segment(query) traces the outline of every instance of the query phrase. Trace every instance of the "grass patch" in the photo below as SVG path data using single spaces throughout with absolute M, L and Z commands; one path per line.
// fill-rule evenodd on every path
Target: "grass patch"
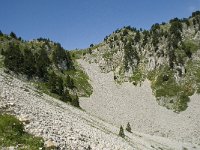
M 129 78 L 130 82 L 133 82 L 134 85 L 138 85 L 137 84 L 142 82 L 144 79 L 144 75 L 143 75 L 141 70 L 138 68 L 136 68 L 132 76 Z
M 170 107 L 170 109 L 173 109 L 178 112 L 183 111 L 187 108 L 187 103 L 190 101 L 189 96 L 193 95 L 195 90 L 190 82 L 177 83 L 175 79 L 173 70 L 172 70 L 167 66 L 163 66 L 158 69 L 150 72 L 148 75 L 148 79 L 152 80 L 151 81 L 151 87 L 155 96 L 159 102 L 161 97 L 174 99 Z M 166 107 L 169 108 L 168 106 L 170 105 L 166 104 Z
M 73 79 L 74 83 L 75 86 L 77 90 L 78 96 L 87 97 L 88 97 L 93 93 L 93 89 L 89 82 L 89 78 L 88 76 L 79 65 L 77 61 L 75 59 L 74 62 L 75 70 L 69 70 L 64 72 L 65 76 L 68 75 Z
M 199 95 L 200 93 L 200 61 L 195 61 L 189 60 L 191 61 L 188 61 L 186 65 L 187 75 L 187 80 L 191 82 L 189 83 L 192 84 L 196 87 L 196 91 Z
M 164 71 L 158 72 L 158 73 L 153 82 L 152 87 L 153 89 L 157 89 L 155 91 L 155 96 L 158 97 L 164 96 L 165 97 L 172 97 L 176 95 L 177 95 L 178 92 L 180 92 L 180 88 L 177 84 L 174 78 L 173 73 L 170 69 L 166 67 L 166 68 L 162 70 Z M 167 79 L 164 79 L 165 78 Z
M 12 146 L 16 146 L 20 144 L 21 146 L 17 149 L 22 150 L 29 149 L 33 150 L 37 150 L 41 147 L 43 147 L 44 143 L 43 139 L 38 137 L 35 137 L 25 132 L 24 133 L 24 128 L 22 123 L 17 119 L 13 116 L 5 114 L 0 114 L 0 143 L 1 147 L 0 148 Z
M 38 82 L 40 81 L 36 82 L 33 83 L 39 91 L 37 92 L 42 95 L 42 93 L 44 93 L 48 95 L 57 99 L 60 99 L 60 96 L 57 94 L 50 92 L 49 85 L 48 87 L 48 82 Z
M 65 74 L 69 75 L 74 81 L 74 84 L 77 89 L 80 96 L 89 97 L 92 93 L 93 92 L 92 87 L 89 82 L 88 83 L 89 78 L 86 73 L 85 73 L 81 70 L 79 69 L 75 69 L 77 70 L 65 71 Z
M 95 45 L 92 47 L 86 49 L 74 50 L 69 51 L 73 60 L 80 59 L 85 55 L 88 54 L 92 54 L 92 52 L 93 50 L 98 48 L 100 45 L 101 44 L 96 44 L 98 45 Z
M 191 51 L 193 53 L 197 52 L 198 48 L 199 50 L 199 45 L 198 45 L 194 42 L 191 40 L 187 40 L 183 42 L 183 49 Z
M 77 59 L 81 59 L 84 55 L 88 53 L 88 51 L 86 50 L 71 50 L 73 51 L 69 51 L 71 55 L 71 57 L 73 60 Z
M 3 68 L 4 66 L 3 60 L 3 56 L 0 54 L 0 68 Z
M 114 52 L 112 51 L 113 52 L 109 51 L 107 52 L 105 52 L 102 57 L 106 60 L 112 59 Z

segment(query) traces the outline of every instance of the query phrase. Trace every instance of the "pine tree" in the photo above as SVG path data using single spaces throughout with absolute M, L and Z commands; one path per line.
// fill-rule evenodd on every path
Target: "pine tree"
M 48 85 L 50 90 L 50 92 L 55 93 L 56 93 L 56 87 L 57 77 L 55 73 L 56 72 L 51 72 L 53 73 L 49 73 L 48 81 Z
M 79 99 L 77 95 L 76 96 L 72 98 L 72 100 L 71 104 L 76 107 L 80 107 L 79 103 Z
M 136 43 L 140 41 L 140 35 L 139 31 L 137 31 L 134 39 Z
M 45 79 L 46 79 L 47 75 L 47 68 L 50 64 L 50 61 L 48 57 L 47 52 L 43 49 L 42 49 L 38 51 L 39 52 L 35 54 L 36 69 L 36 73 L 38 77 Z
M 24 72 L 27 76 L 28 74 L 28 77 L 31 77 L 35 74 L 36 70 L 35 65 L 35 61 L 34 56 L 31 50 L 27 48 L 25 48 L 24 51 L 24 56 L 23 54 L 24 58 L 23 70 L 23 74 Z
M 3 36 L 3 34 L 1 30 L 0 31 L 0 36 Z
M 119 136 L 123 138 L 125 137 L 124 130 L 122 126 L 120 126 Z
M 60 100 L 61 100 L 65 102 L 72 102 L 72 98 L 71 98 L 68 90 L 66 88 L 60 98 Z
M 8 49 L 3 52 L 3 54 L 5 57 L 4 61 L 5 67 L 12 71 L 17 72 L 15 73 L 20 73 L 22 71 L 23 63 L 24 59 L 23 61 L 23 56 L 19 47 L 19 45 L 16 45 L 12 43 L 10 43 Z
M 131 129 L 130 123 L 128 122 L 126 129 L 128 132 L 132 132 Z
M 58 95 L 62 95 L 63 93 L 64 88 L 63 85 L 63 81 L 62 77 L 58 76 L 57 77 L 57 91 Z
M 12 38 L 17 39 L 17 37 L 15 33 L 13 32 L 11 32 L 10 35 Z
M 67 57 L 66 54 L 65 50 L 63 49 L 59 43 L 57 43 L 55 48 L 52 52 L 52 59 L 54 64 L 57 65 L 59 64 L 57 63 L 64 61 L 62 60 L 66 60 Z
M 75 88 L 74 87 L 74 82 L 72 78 L 68 75 L 67 74 L 66 81 L 66 86 L 71 89 Z

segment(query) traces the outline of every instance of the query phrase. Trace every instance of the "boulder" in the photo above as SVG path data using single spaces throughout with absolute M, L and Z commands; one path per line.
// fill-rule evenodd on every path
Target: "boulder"
M 30 121 L 26 116 L 22 115 L 19 117 L 19 120 L 25 124 L 29 124 L 30 122 Z
M 57 144 L 53 141 L 51 140 L 49 140 L 44 143 L 45 148 L 50 149 L 56 149 L 57 148 Z
M 9 101 L 8 106 L 13 107 L 15 106 L 15 103 L 11 102 L 10 103 Z

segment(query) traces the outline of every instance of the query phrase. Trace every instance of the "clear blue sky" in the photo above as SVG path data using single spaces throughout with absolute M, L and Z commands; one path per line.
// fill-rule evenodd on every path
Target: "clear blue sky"
M 91 43 L 95 44 L 101 42 L 106 35 L 108 35 L 118 28 L 129 25 L 139 28 L 149 29 L 153 23 L 158 23 L 165 22 L 175 17 L 181 18 L 190 16 L 192 11 L 200 10 L 200 0 L 0 0 L 0 30 L 4 33 L 9 33 L 13 31 L 19 36 L 26 40 L 42 37 L 49 38 L 54 41 L 61 43 L 63 47 L 67 49 L 84 48 L 88 47 Z

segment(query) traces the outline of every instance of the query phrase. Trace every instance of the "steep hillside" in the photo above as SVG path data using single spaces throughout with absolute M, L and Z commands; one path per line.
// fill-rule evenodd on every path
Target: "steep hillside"
M 146 79 L 150 80 L 153 93 L 159 105 L 178 112 L 186 110 L 187 104 L 190 100 L 189 96 L 200 92 L 200 43 L 200 12 L 199 11 L 192 13 L 192 16 L 186 19 L 181 19 L 175 18 L 169 21 L 169 23 L 153 24 L 150 30 L 138 30 L 129 26 L 117 30 L 105 38 L 103 42 L 97 45 L 91 44 L 91 47 L 85 50 L 77 52 L 77 56 L 83 56 L 84 59 L 91 63 L 97 63 L 101 69 L 102 72 L 107 73 L 113 70 L 114 74 L 113 78 L 117 83 L 121 83 L 125 81 L 131 82 L 135 85 L 141 84 Z
M 188 149 L 195 150 L 200 149 L 199 145 L 167 139 L 167 138 L 156 136 L 152 136 L 140 133 L 134 131 L 131 133 L 124 131 L 125 135 L 124 139 L 118 135 L 119 131 L 119 127 L 101 120 L 81 110 L 71 106 L 63 102 L 53 98 L 47 95 L 42 93 L 31 85 L 29 82 L 24 82 L 5 73 L 0 69 L 0 112 L 3 111 L 7 113 L 13 114 L 23 122 L 25 126 L 25 131 L 36 136 L 44 137 L 44 145 L 50 149 L 69 150 L 105 150 L 103 149 L 112 150 L 148 150 L 161 149 L 166 150 L 173 149 L 177 150 Z M 17 147 L 21 146 L 19 141 L 16 143 L 12 143 L 12 147 L 17 149 Z M 6 145 L 1 145 L 1 139 L 0 141 L 0 149 L 4 149 Z M 2 132 L 0 130 L 0 137 Z M 0 119 L 0 124 L 2 121 Z M 6 134 L 9 136 L 9 133 Z
M 49 39 L 40 38 L 36 40 L 30 41 L 25 41 L 15 35 L 12 31 L 9 36 L 2 33 L 0 33 L 0 67 L 5 68 L 4 71 L 17 77 L 24 80 L 28 80 L 34 84 L 38 88 L 43 92 L 62 100 L 62 101 L 69 102 L 74 106 L 79 107 L 78 96 L 89 96 L 92 92 L 92 88 L 88 82 L 88 77 L 81 69 L 77 64 L 76 61 L 72 60 L 70 55 L 68 51 L 64 50 L 60 44 L 49 40 Z

